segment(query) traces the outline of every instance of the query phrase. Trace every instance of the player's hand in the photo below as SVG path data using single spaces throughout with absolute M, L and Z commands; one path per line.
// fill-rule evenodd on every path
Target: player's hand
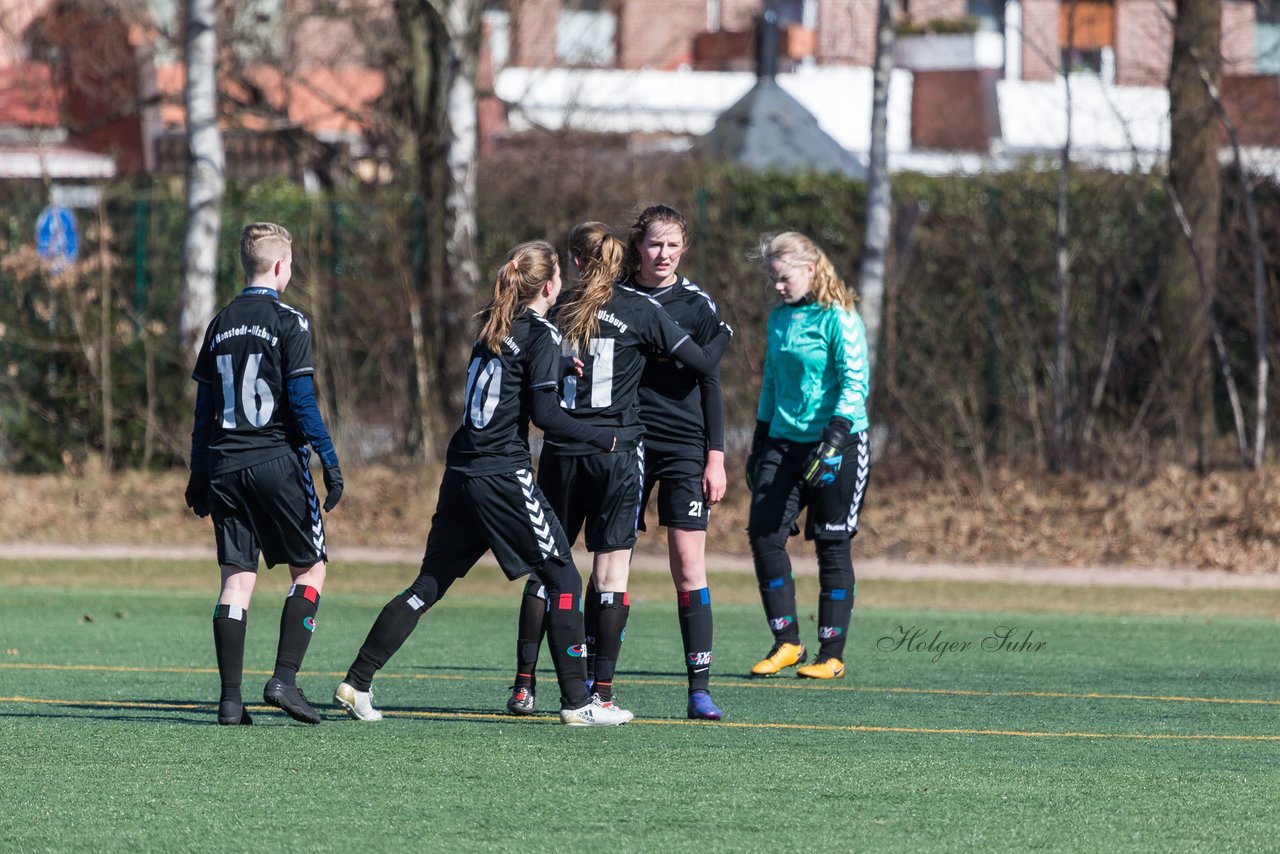
M 702 487 L 707 504 L 713 505 L 722 500 L 727 488 L 727 479 L 724 466 L 724 455 L 722 451 L 708 451 L 707 461 L 702 478 Z
M 323 506 L 324 512 L 330 512 L 339 502 L 343 494 L 344 484 L 343 478 L 339 467 L 335 465 L 323 469 L 323 479 L 327 494 Z
M 803 481 L 810 487 L 821 488 L 835 483 L 838 477 L 851 425 L 845 418 L 835 417 L 823 432 L 821 440 L 809 455 L 802 470 Z
M 583 374 L 584 364 L 582 360 L 573 355 L 564 355 L 561 360 L 562 377 L 575 376 L 580 378 Z
M 196 472 L 192 471 L 185 492 L 185 498 L 186 504 L 198 517 L 203 518 L 210 515 L 209 500 L 209 475 L 205 472 Z

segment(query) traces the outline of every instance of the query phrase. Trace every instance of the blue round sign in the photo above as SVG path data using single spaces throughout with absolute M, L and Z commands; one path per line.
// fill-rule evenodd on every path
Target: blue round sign
M 37 250 L 40 257 L 50 264 L 52 270 L 57 273 L 75 261 L 78 253 L 78 235 L 75 217 L 71 211 L 63 207 L 49 206 L 44 209 L 37 218 L 35 233 Z

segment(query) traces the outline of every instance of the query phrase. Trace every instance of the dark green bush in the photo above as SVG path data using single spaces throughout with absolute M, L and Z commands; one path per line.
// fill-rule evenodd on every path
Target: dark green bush
M 940 470 L 1045 459 L 1053 422 L 1055 175 L 1029 169 L 966 178 L 895 175 L 893 233 L 873 405 L 887 451 Z M 157 185 L 110 187 L 103 230 L 94 211 L 80 211 L 81 261 L 66 276 L 52 276 L 36 261 L 31 237 L 41 188 L 9 184 L 0 193 L 0 458 L 13 469 L 55 471 L 104 451 L 102 289 L 104 258 L 110 301 L 111 452 L 115 465 L 171 466 L 184 459 L 190 426 L 191 355 L 180 351 L 175 333 L 180 301 L 183 206 L 180 189 Z M 742 442 L 754 420 L 765 316 L 775 302 L 749 252 L 765 234 L 789 228 L 805 232 L 822 244 L 847 282 L 856 285 L 863 230 L 865 186 L 825 174 L 758 174 L 678 156 L 636 157 L 619 147 L 568 137 L 501 149 L 481 163 L 479 248 L 486 279 L 514 243 L 540 237 L 562 247 L 570 225 L 590 218 L 627 226 L 640 207 L 659 200 L 682 209 L 690 222 L 691 246 L 680 271 L 706 287 L 738 334 L 722 366 L 732 441 Z M 285 298 L 314 317 L 322 404 L 344 455 L 357 458 L 412 454 L 419 439 L 411 324 L 416 229 L 423 215 L 403 189 L 390 187 L 313 195 L 283 183 L 229 188 L 224 206 L 217 296 L 223 303 L 239 289 L 237 238 L 244 222 L 279 220 L 295 234 L 295 277 Z M 1158 286 L 1171 232 L 1167 203 L 1157 178 L 1080 172 L 1072 179 L 1069 207 L 1071 363 L 1068 384 L 1073 456 L 1083 466 L 1131 465 L 1185 413 L 1170 412 L 1163 396 Z M 1254 318 L 1247 239 L 1229 182 L 1215 303 L 1247 409 L 1253 406 Z M 1265 183 L 1255 189 L 1269 259 L 1275 255 L 1280 193 Z M 453 429 L 455 413 L 430 413 L 440 437 Z

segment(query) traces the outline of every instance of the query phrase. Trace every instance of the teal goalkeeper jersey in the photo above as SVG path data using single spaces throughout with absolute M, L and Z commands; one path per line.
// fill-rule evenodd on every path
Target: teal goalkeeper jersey
M 865 328 L 859 315 L 838 305 L 828 308 L 810 302 L 799 306 L 780 304 L 771 311 L 767 324 L 767 345 L 757 420 L 770 423 L 769 435 L 777 439 L 800 442 L 817 442 L 833 416 L 839 415 L 849 420 L 854 434 L 869 427 L 866 404 L 870 383 Z

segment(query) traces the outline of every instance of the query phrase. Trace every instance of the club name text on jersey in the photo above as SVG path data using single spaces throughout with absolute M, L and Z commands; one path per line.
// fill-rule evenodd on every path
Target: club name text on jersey
M 269 341 L 274 348 L 278 342 L 278 337 L 269 330 L 259 325 L 248 326 L 242 325 L 225 330 L 214 336 L 210 343 L 210 350 L 214 349 L 217 345 L 230 338 L 245 335 L 252 335 Z
M 627 324 L 610 312 L 604 309 L 600 309 L 597 314 L 598 319 L 611 325 L 618 329 L 620 333 L 625 333 L 628 328 Z

